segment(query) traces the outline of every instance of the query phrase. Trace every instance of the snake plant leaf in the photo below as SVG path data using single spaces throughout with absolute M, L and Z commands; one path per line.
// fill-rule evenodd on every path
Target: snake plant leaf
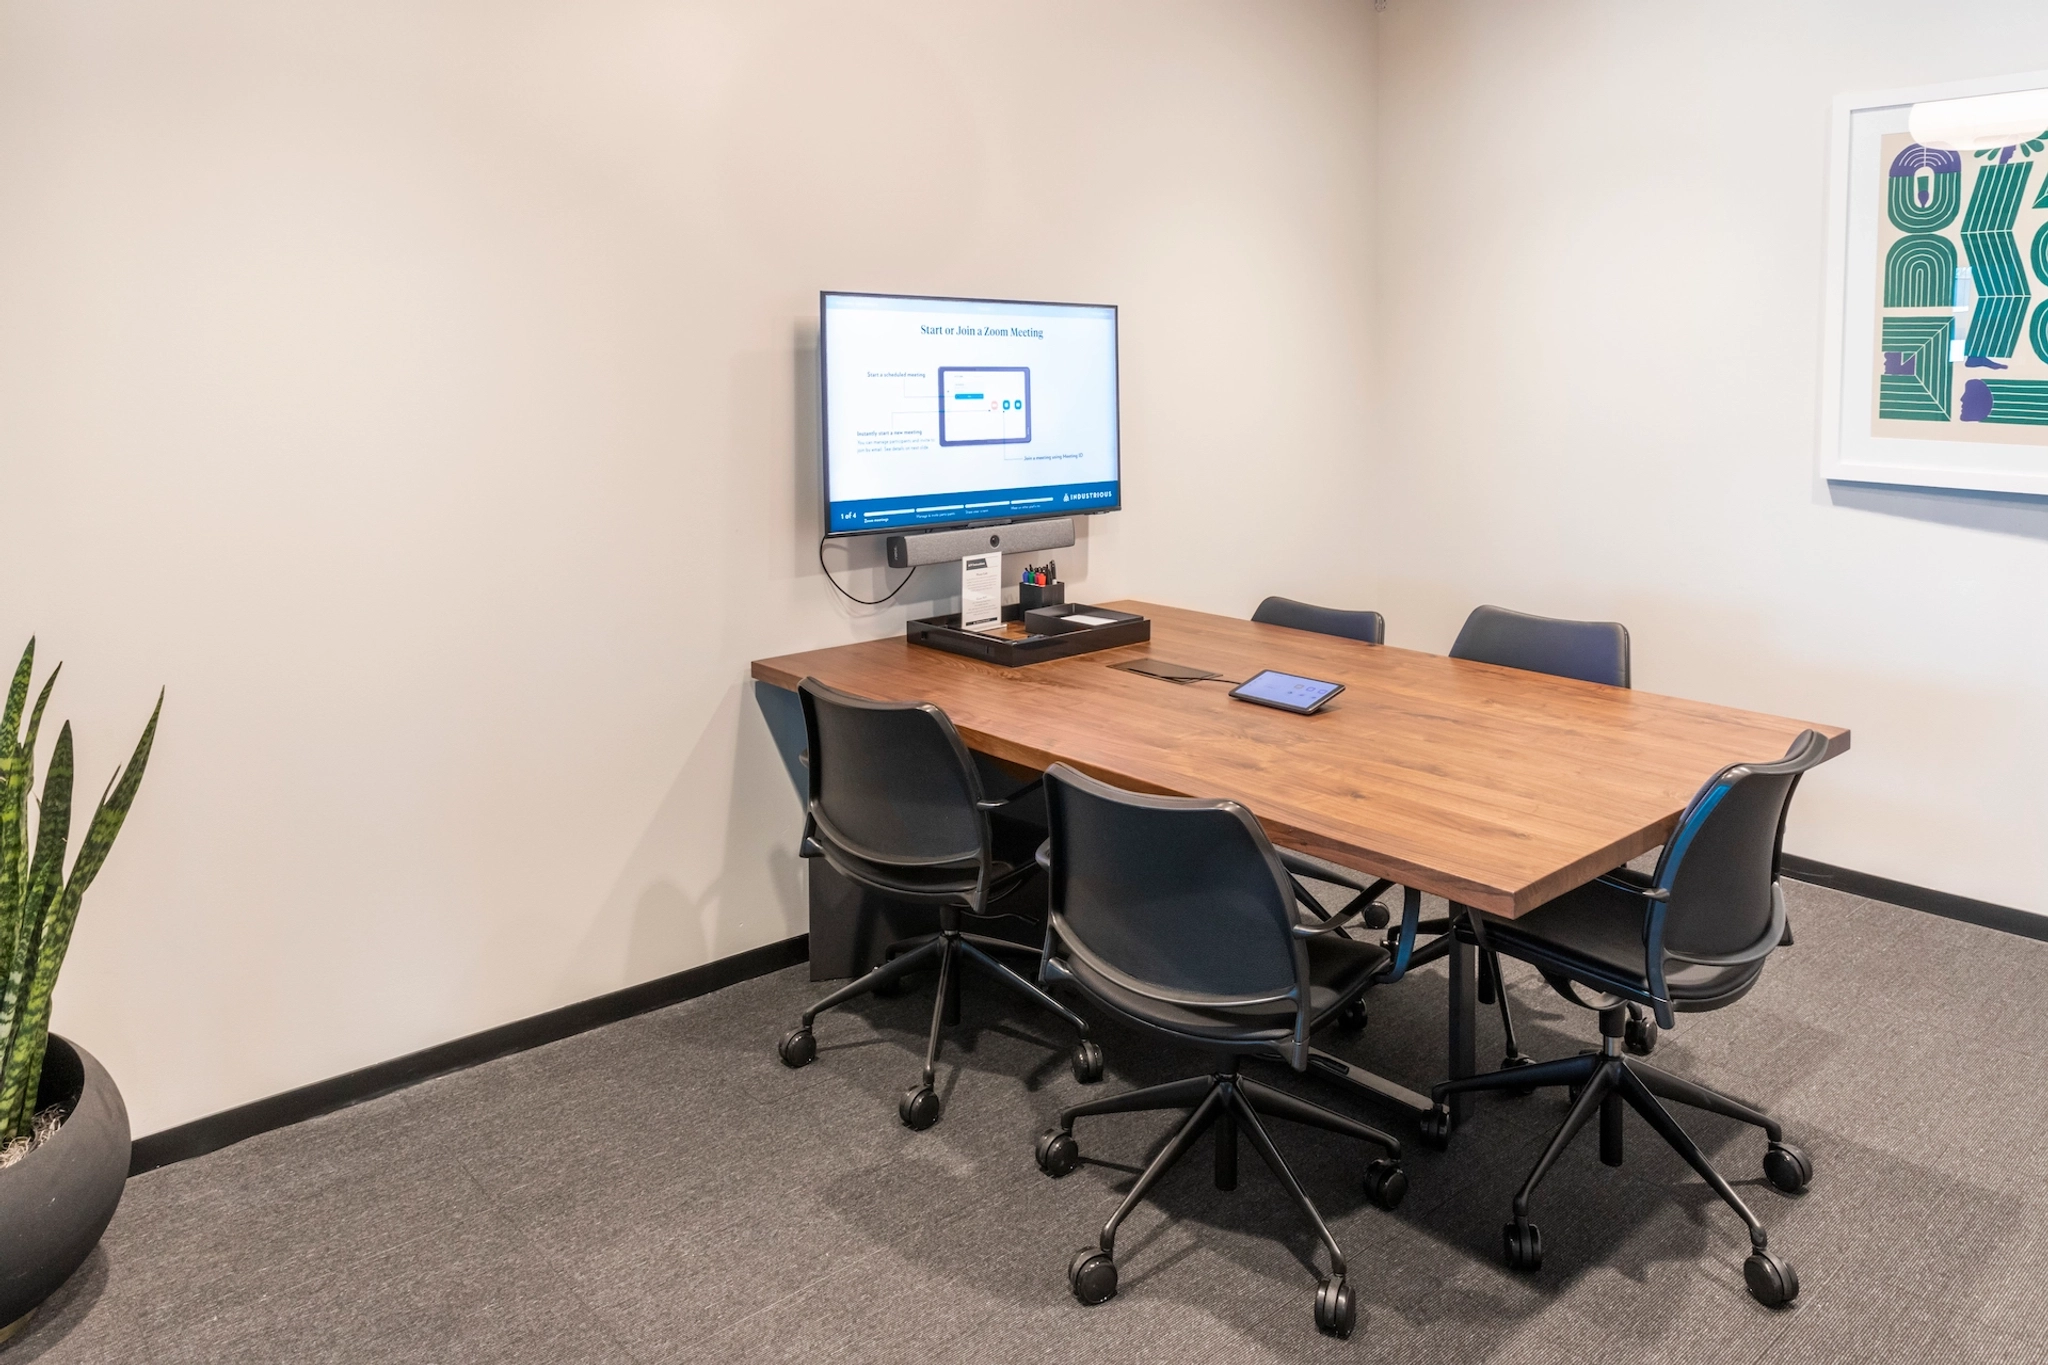
M 131 757 L 101 800 L 64 888 L 62 897 L 75 915 L 77 903 L 98 873 L 135 799 L 151 750 L 163 703 L 162 691 Z
M 56 681 L 61 673 L 62 665 L 61 660 L 48 677 L 31 712 L 28 727 L 22 745 L 24 756 L 32 763 L 34 750 L 42 718 Z
M 39 959 L 47 912 L 64 883 L 63 862 L 70 824 L 74 764 L 72 730 L 67 722 L 60 730 L 44 786 L 33 861 L 20 907 L 18 940 L 11 948 L 5 981 L 0 984 L 0 1142 L 26 1135 L 23 1125 L 32 1121 L 34 1096 L 9 1090 L 15 1059 L 32 1040 L 15 1026 L 21 1016 L 26 988 L 31 984 L 30 969 Z
M 119 772 L 99 802 L 64 887 L 43 917 L 32 975 L 16 1014 L 15 1035 L 0 1081 L 0 1123 L 12 1112 L 18 1124 L 32 1106 L 39 1082 L 49 1026 L 52 996 L 83 896 L 99 872 L 135 798 L 150 753 L 163 702 L 162 693 L 127 765 Z
M 31 638 L 9 691 L 0 743 L 0 855 L 0 1090 L 4 1090 L 6 1062 L 17 1050 L 18 1033 L 14 1025 L 37 956 L 44 913 L 62 881 L 63 838 L 43 845 L 57 856 L 40 886 L 32 893 L 31 849 L 26 836 L 28 802 L 34 787 L 36 746 L 39 728 L 59 670 L 54 669 L 38 697 L 24 738 L 19 732 L 21 707 L 32 679 L 34 642 Z M 33 1096 L 27 1096 L 14 1112 L 0 1105 L 0 1140 L 26 1135 L 32 1122 Z M 56 813 L 69 828 L 69 780 L 66 776 Z
M 41 720 L 62 667 L 61 661 L 46 680 L 31 713 L 26 734 L 15 757 L 21 780 L 21 818 L 16 832 L 25 832 L 27 826 L 26 805 L 34 785 L 35 752 Z M 24 839 L 17 848 L 17 890 L 26 884 L 29 860 L 29 849 Z
M 70 825 L 74 765 L 71 729 L 67 722 L 62 728 L 53 751 L 51 767 L 45 781 L 31 871 L 19 907 L 22 931 L 19 937 L 27 949 L 19 955 L 20 963 L 32 962 L 44 917 L 64 883 L 63 865 Z M 19 965 L 11 964 L 7 978 L 0 985 L 0 1041 L 7 1039 L 19 990 Z
M 13 677 L 0 726 L 0 952 L 12 948 L 18 928 L 19 903 L 26 866 L 24 851 L 27 797 L 32 783 L 19 760 L 24 751 L 20 741 L 20 719 L 32 678 L 35 640 L 31 637 Z M 25 750 L 32 762 L 33 749 Z
M 61 666 L 51 674 L 37 700 L 24 741 L 19 732 L 21 702 L 25 699 L 32 669 L 34 642 L 32 638 L 9 692 L 3 734 L 0 738 L 0 945 L 12 943 L 18 922 L 19 898 L 26 883 L 29 849 L 25 838 L 27 805 L 34 783 L 34 754 L 40 722 Z
M 4 717 L 5 749 L 0 749 L 0 758 L 10 757 L 19 735 L 21 714 L 24 707 L 32 676 L 35 645 L 35 639 L 31 637 L 19 662 L 9 690 Z
M 0 849 L 6 850 L 6 867 L 0 870 L 0 996 L 6 993 L 9 964 L 15 960 L 15 946 L 29 933 L 29 923 L 25 918 L 23 897 L 29 882 L 29 847 L 25 838 L 27 803 L 34 781 L 34 754 L 40 723 L 61 666 L 46 681 L 30 719 L 26 738 L 15 751 L 0 798 L 6 800 L 7 823 L 0 830 Z M 0 1023 L 0 1049 L 5 1049 L 6 1024 Z M 68 783 L 63 803 L 68 829 L 69 792 Z M 15 741 L 15 727 L 9 726 L 8 741 Z M 61 860 L 56 873 L 61 885 Z M 62 840 L 56 849 L 61 856 Z

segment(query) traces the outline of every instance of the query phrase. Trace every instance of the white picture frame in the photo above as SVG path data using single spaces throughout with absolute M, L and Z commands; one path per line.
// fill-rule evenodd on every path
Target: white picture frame
M 1880 144 L 1884 135 L 1908 129 L 1914 104 L 2048 90 L 2048 70 L 1944 84 L 1842 95 L 1834 103 L 1831 146 L 1819 456 L 1819 475 L 1828 481 L 2048 495 L 2048 444 L 1996 444 L 1934 439 L 1902 439 L 1872 434 L 1872 398 L 1877 377 L 1869 360 L 1875 352 L 1880 276 L 1876 256 L 1882 210 L 1878 194 L 1883 187 Z

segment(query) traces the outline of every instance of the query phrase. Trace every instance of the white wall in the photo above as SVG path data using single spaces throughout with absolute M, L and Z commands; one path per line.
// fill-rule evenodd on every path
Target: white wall
M 57 5 L 0 0 L 0 502 L 8 511 L 0 647 L 38 633 L 46 661 L 67 660 L 54 711 L 77 721 L 83 785 L 97 791 L 167 684 L 164 724 L 139 804 L 82 916 L 55 1021 L 111 1066 L 140 1133 L 802 930 L 796 803 L 744 685 L 750 658 L 897 631 L 904 612 L 848 609 L 818 575 L 813 368 L 820 287 L 1106 300 L 1122 304 L 1128 511 L 1098 522 L 1065 564 L 1098 596 L 1128 592 L 1243 613 L 1264 593 L 1355 580 L 1370 441 L 1372 13 L 1360 0 L 1066 0 L 1050 3 L 511 0 L 83 0 Z M 911 606 L 957 590 L 928 570 Z
M 1815 479 L 1829 123 L 1836 94 L 2048 68 L 2048 6 L 1991 0 L 1945 5 L 1857 0 L 1680 4 L 1392 0 L 1378 28 L 1381 423 L 1369 546 L 1393 643 L 1442 650 L 1470 605 L 1487 600 L 1547 614 L 1623 619 L 1632 629 L 1637 686 L 1852 726 L 1853 752 L 1803 784 L 1786 842 L 1793 853 L 2033 911 L 2048 911 L 2048 548 L 2037 507 L 1905 517 L 1849 508 Z M 1944 523 L 1936 518 L 2008 524 L 2012 534 Z

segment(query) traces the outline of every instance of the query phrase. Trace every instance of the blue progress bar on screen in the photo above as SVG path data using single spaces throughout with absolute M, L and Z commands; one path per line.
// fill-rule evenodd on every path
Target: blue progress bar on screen
M 1063 485 L 937 493 L 921 499 L 917 496 L 835 501 L 829 506 L 828 521 L 831 532 L 866 531 L 936 522 L 986 520 L 1015 515 L 1041 515 L 1112 508 L 1118 504 L 1118 485 L 1114 480 Z

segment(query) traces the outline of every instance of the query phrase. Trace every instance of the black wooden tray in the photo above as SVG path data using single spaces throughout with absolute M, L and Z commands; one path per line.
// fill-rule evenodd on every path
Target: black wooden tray
M 1086 614 L 1108 618 L 1113 624 L 1095 627 L 1068 627 L 1049 633 L 986 634 L 961 630 L 959 613 L 907 621 L 906 637 L 914 643 L 1011 668 L 1150 640 L 1150 618 L 1111 609 L 1062 604 L 1060 615 Z M 1016 605 L 1005 606 L 1004 615 L 1012 630 L 1024 623 L 1024 615 Z

